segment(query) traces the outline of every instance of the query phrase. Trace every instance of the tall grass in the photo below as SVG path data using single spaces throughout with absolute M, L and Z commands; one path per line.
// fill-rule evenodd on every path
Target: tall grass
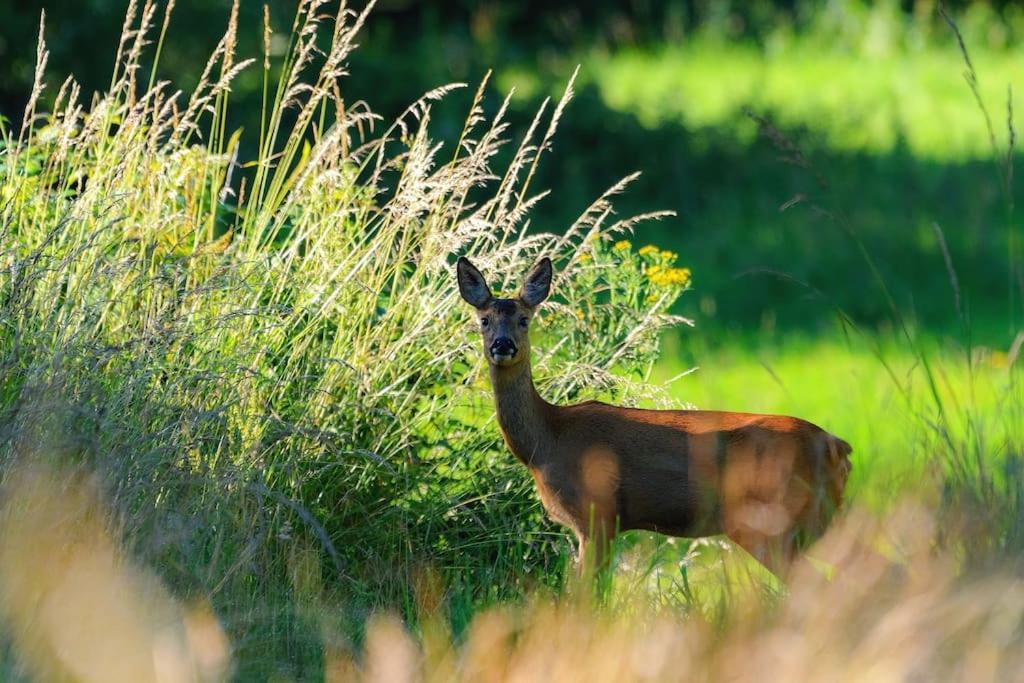
M 557 585 L 570 553 L 560 534 L 546 534 L 527 477 L 500 446 L 469 315 L 458 300 L 452 266 L 456 254 L 470 255 L 506 288 L 542 253 L 558 264 L 557 298 L 540 321 L 536 364 L 545 396 L 560 401 L 586 393 L 638 401 L 660 397 L 644 380 L 657 353 L 659 331 L 680 321 L 666 312 L 686 286 L 645 277 L 650 260 L 620 246 L 638 221 L 662 216 L 617 217 L 610 202 L 633 178 L 618 183 L 557 234 L 527 230 L 530 208 L 546 196 L 529 185 L 572 95 L 571 82 L 560 102 L 543 106 L 500 169 L 494 163 L 513 135 L 504 119 L 507 101 L 495 109 L 486 102 L 486 79 L 476 92 L 457 148 L 447 149 L 429 137 L 432 103 L 455 90 L 449 85 L 429 92 L 389 125 L 344 96 L 344 65 L 369 9 L 327 17 L 321 0 L 302 0 L 291 33 L 291 51 L 281 60 L 240 60 L 235 54 L 235 11 L 196 88 L 187 98 L 167 82 L 143 79 L 146 45 L 169 21 L 152 1 L 129 7 L 110 90 L 84 103 L 72 78 L 61 86 L 51 113 L 39 112 L 47 54 L 40 29 L 37 81 L 20 127 L 3 127 L 0 157 L 0 401 L 4 470 L 32 457 L 98 472 L 133 551 L 179 593 L 209 596 L 241 651 L 303 654 L 307 637 L 319 643 L 319 605 L 334 605 L 334 622 L 359 625 L 368 609 L 385 606 L 411 613 L 418 568 L 435 567 L 471 604 L 522 595 L 531 584 Z M 226 130 L 232 78 L 261 64 L 267 97 L 256 160 L 239 159 L 240 132 Z

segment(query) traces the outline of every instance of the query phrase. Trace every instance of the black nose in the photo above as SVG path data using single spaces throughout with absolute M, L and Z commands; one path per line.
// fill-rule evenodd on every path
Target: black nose
M 491 356 L 504 356 L 511 357 L 516 354 L 517 348 L 514 342 L 510 338 L 505 337 L 494 340 L 490 348 Z

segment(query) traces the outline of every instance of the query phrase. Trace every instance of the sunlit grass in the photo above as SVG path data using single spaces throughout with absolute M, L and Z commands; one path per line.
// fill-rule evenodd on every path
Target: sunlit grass
M 952 39 L 947 49 L 928 46 L 913 50 L 900 49 L 876 56 L 824 49 L 819 43 L 797 38 L 766 50 L 744 44 L 695 36 L 678 45 L 594 51 L 575 56 L 581 64 L 581 85 L 593 84 L 609 109 L 634 115 L 642 125 L 652 128 L 668 123 L 681 123 L 689 129 L 709 129 L 749 143 L 757 134 L 757 126 L 744 115 L 745 108 L 771 115 L 774 122 L 787 129 L 805 129 L 830 149 L 881 154 L 904 148 L 917 158 L 943 161 L 988 158 L 993 154 L 988 130 L 960 76 L 964 67 Z M 1004 121 L 1008 86 L 1015 83 L 1024 48 L 993 52 L 979 51 L 976 62 L 982 96 Z M 516 87 L 525 97 L 544 89 L 537 72 L 514 68 L 498 74 L 498 84 L 504 88 Z

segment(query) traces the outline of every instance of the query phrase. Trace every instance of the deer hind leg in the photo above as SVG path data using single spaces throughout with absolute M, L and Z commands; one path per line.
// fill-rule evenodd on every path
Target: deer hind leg
M 793 522 L 784 505 L 749 498 L 742 504 L 736 507 L 725 521 L 725 530 L 728 537 L 779 578 L 785 577 L 797 554 L 796 537 L 793 527 Z
M 781 579 L 785 578 L 796 557 L 796 546 L 793 534 L 789 532 L 780 534 L 771 535 L 751 529 L 742 528 L 731 530 L 727 535 L 731 540 L 742 548 L 773 574 Z

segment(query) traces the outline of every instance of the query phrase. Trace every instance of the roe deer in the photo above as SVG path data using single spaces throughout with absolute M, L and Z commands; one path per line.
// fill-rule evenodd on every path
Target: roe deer
M 642 529 L 675 536 L 698 537 L 723 533 L 781 578 L 794 560 L 799 540 L 819 537 L 840 502 L 851 465 L 849 444 L 806 421 L 791 417 L 695 410 L 652 410 L 618 407 L 595 401 L 563 406 L 548 403 L 536 392 L 531 375 L 529 324 L 537 308 L 549 295 L 553 273 L 551 261 L 545 257 L 532 268 L 516 299 L 494 298 L 482 274 L 464 257 L 456 264 L 460 295 L 477 310 L 495 398 L 497 419 L 509 449 L 531 472 L 544 507 L 552 519 L 570 528 L 580 540 L 579 567 L 582 574 L 603 565 L 609 542 L 619 530 Z

